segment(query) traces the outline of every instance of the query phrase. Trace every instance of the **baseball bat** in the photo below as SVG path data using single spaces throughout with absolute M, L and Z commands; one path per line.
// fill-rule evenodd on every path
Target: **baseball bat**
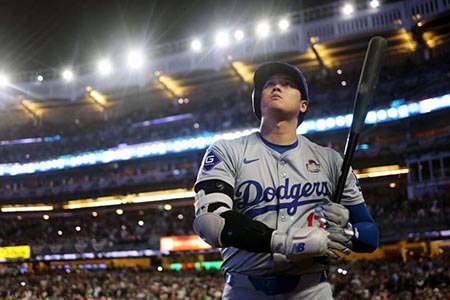
M 348 134 L 344 152 L 344 156 L 341 169 L 341 173 L 333 199 L 334 203 L 340 203 L 348 174 L 357 144 L 358 139 L 371 103 L 376 86 L 377 86 L 383 62 L 384 57 L 387 47 L 387 41 L 383 37 L 375 36 L 370 39 L 363 64 L 359 81 L 354 100 L 352 123 Z

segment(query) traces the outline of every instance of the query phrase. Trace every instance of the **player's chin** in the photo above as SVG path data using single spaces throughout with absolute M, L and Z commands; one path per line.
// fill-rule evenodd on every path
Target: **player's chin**
M 284 103 L 281 102 L 283 101 L 273 101 L 270 103 L 265 107 L 263 111 L 263 115 L 267 116 L 271 118 L 276 118 L 281 116 L 285 116 L 289 113 L 288 109 Z
M 266 115 L 269 119 L 274 120 L 284 121 L 288 120 L 293 119 L 297 120 L 298 114 L 297 116 L 296 112 L 290 111 L 286 108 L 284 107 L 272 107 L 268 112 Z

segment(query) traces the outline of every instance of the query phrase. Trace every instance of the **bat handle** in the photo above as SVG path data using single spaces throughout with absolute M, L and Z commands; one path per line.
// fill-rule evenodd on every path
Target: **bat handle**
M 338 181 L 337 189 L 334 194 L 333 202 L 340 204 L 343 193 L 345 187 L 345 183 L 351 166 L 351 157 L 353 157 L 356 147 L 357 142 L 359 135 L 357 132 L 351 131 L 346 144 L 346 148 L 344 152 L 345 154 L 341 168 L 341 174 Z

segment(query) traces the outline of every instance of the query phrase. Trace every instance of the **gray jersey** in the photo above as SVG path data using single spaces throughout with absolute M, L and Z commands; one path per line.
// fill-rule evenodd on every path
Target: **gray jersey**
M 221 180 L 231 185 L 234 189 L 234 202 L 233 209 L 254 220 L 261 221 L 271 228 L 286 231 L 293 227 L 321 226 L 314 214 L 314 208 L 326 199 L 331 201 L 340 173 L 342 158 L 335 150 L 320 146 L 310 141 L 305 137 L 300 136 L 298 146 L 281 154 L 271 148 L 264 143 L 258 133 L 253 133 L 247 136 L 232 140 L 220 140 L 211 145 L 205 155 L 198 175 L 197 182 L 215 179 Z M 252 253 L 232 247 L 222 248 L 223 269 L 240 273 L 260 275 L 265 274 L 298 274 L 314 272 L 325 269 L 324 265 L 317 263 L 311 258 L 299 263 L 293 263 L 289 261 L 281 254 L 265 253 Z M 364 201 L 356 176 L 350 171 L 341 202 L 342 205 L 355 205 Z

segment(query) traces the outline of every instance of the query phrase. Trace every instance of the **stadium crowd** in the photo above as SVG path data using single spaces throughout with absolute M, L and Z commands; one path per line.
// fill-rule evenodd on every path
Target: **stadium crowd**
M 96 192 L 101 192 L 113 188 L 122 190 L 126 193 L 130 193 L 130 187 L 138 185 L 145 185 L 148 191 L 155 190 L 160 190 L 165 188 L 167 182 L 173 183 L 171 188 L 177 187 L 176 182 L 180 182 L 181 186 L 178 187 L 191 188 L 193 184 L 192 182 L 199 167 L 199 162 L 201 157 L 198 153 L 193 153 L 167 159 L 159 159 L 149 163 L 139 162 L 131 165 L 127 164 L 106 164 L 95 166 L 88 170 L 84 170 L 76 169 L 59 172 L 39 173 L 22 177 L 11 177 L 0 180 L 0 198 L 5 201 L 10 200 L 17 204 L 28 199 L 34 199 L 42 197 L 48 197 L 61 198 L 61 195 L 72 195 L 85 192 L 91 193 L 91 197 L 97 196 Z
M 185 270 L 181 272 L 169 271 L 160 272 L 153 270 L 115 269 L 117 270 L 76 271 L 48 272 L 36 274 L 5 275 L 1 277 L 0 290 L 1 299 L 8 300 L 94 300 L 98 299 L 105 300 L 180 300 L 190 299 L 195 300 L 220 299 L 223 284 L 221 275 L 219 271 L 200 271 Z
M 28 273 L 11 273 L 0 275 L 0 295 L 3 300 L 64 300 L 68 299 L 87 300 L 150 300 L 164 299 L 171 300 L 208 300 L 221 299 L 223 283 L 222 271 L 216 270 L 199 270 L 159 271 L 152 269 L 133 269 L 47 271 L 32 274 Z M 329 280 L 332 285 L 335 300 L 443 300 L 450 299 L 450 265 L 449 252 L 434 257 L 422 256 L 411 256 L 405 261 L 399 258 L 395 258 L 379 260 L 364 260 L 334 265 L 330 268 Z M 347 272 L 337 272 L 338 268 Z
M 106 120 L 85 120 L 83 124 L 69 120 L 63 127 L 44 123 L 36 127 L 28 125 L 21 127 L 0 129 L 1 136 L 4 140 L 0 146 L 0 163 L 28 162 L 50 159 L 59 156 L 115 147 L 121 144 L 134 144 L 195 135 L 204 132 L 217 132 L 235 129 L 257 127 L 257 121 L 253 115 L 250 103 L 251 91 L 245 84 L 241 89 L 218 98 L 203 99 L 201 103 L 193 100 L 186 104 L 171 103 L 163 99 L 160 109 L 155 110 L 148 107 L 130 114 Z M 425 63 L 405 63 L 399 66 L 385 66 L 376 95 L 377 99 L 375 107 L 388 107 L 393 100 L 401 99 L 406 102 L 420 100 L 449 93 L 450 89 L 443 78 L 448 78 L 448 58 L 440 57 Z M 347 113 L 351 111 L 353 95 L 359 78 L 359 69 L 344 69 L 342 74 L 330 74 L 326 77 L 308 78 L 312 100 L 308 113 L 308 118 L 314 118 Z M 20 144 L 8 143 L 14 140 L 27 138 L 41 138 L 41 142 Z M 179 121 L 154 122 L 164 117 L 183 116 Z M 55 137 L 57 138 L 43 143 L 44 137 Z M 346 82 L 344 87 L 342 81 Z
M 184 235 L 194 234 L 192 227 L 194 214 L 192 205 L 179 208 L 175 207 L 168 211 L 160 208 L 128 211 L 124 208 L 122 212 L 103 210 L 98 210 L 92 213 L 87 212 L 78 214 L 62 213 L 53 215 L 48 213 L 48 219 L 38 216 L 31 217 L 23 216 L 16 218 L 0 218 L 0 246 L 25 245 L 30 245 L 34 254 L 55 253 L 71 253 L 76 252 L 149 249 L 159 249 L 159 240 L 161 236 Z
M 107 208 L 76 212 L 46 213 L 48 218 L 44 219 L 42 214 L 26 214 L 9 216 L 5 213 L 0 218 L 0 246 L 30 245 L 34 254 L 59 253 L 77 253 L 89 251 L 102 251 L 148 249 L 159 249 L 159 240 L 160 236 L 185 235 L 194 234 L 192 227 L 194 212 L 192 205 L 173 206 L 170 210 L 166 210 L 161 206 L 142 209 L 122 207 L 119 215 L 116 209 Z M 450 198 L 447 192 L 429 194 L 408 200 L 402 192 L 387 187 L 383 189 L 368 190 L 366 194 L 366 202 L 380 229 L 382 240 L 398 240 L 416 234 L 428 232 L 434 233 L 450 228 Z
M 112 188 L 125 191 L 137 185 L 146 185 L 149 190 L 159 190 L 164 187 L 166 182 L 179 183 L 179 188 L 191 188 L 199 166 L 203 151 L 194 151 L 188 154 L 173 156 L 168 159 L 159 158 L 149 162 L 143 162 L 135 164 L 120 163 L 95 166 L 95 170 L 83 171 L 76 171 L 67 170 L 63 172 L 41 173 L 20 177 L 6 177 L 0 179 L 0 198 L 18 203 L 25 202 L 29 199 L 44 197 L 57 197 L 82 192 L 89 192 L 94 193 Z M 386 157 L 401 157 L 413 152 L 415 156 L 428 151 L 433 147 L 433 151 L 445 151 L 450 144 L 450 134 L 422 138 L 419 142 L 414 139 L 410 142 L 404 141 L 387 145 L 372 146 L 368 149 L 356 151 L 355 158 L 370 159 Z M 341 152 L 342 149 L 335 149 Z
M 344 300 L 348 299 L 357 300 L 439 300 L 450 299 L 450 258 L 447 248 L 447 253 L 435 257 L 419 256 L 411 256 L 405 261 L 398 259 L 387 259 L 370 261 L 363 261 L 351 262 L 346 266 L 348 271 L 347 275 L 342 275 L 336 272 L 332 274 L 330 281 L 334 287 L 334 292 L 335 300 Z

